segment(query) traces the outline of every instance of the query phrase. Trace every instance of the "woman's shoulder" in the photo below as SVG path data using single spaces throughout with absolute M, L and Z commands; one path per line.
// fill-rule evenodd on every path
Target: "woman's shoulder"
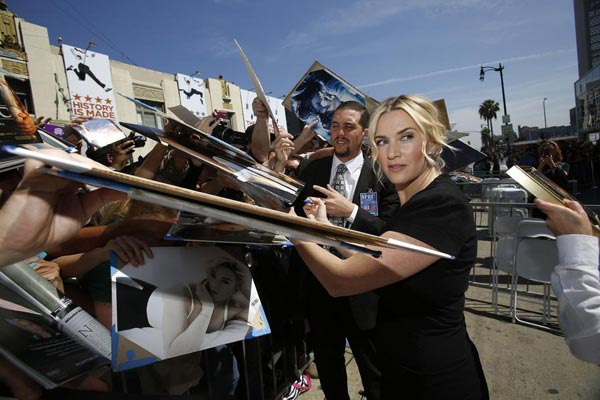
M 466 197 L 451 179 L 446 175 L 440 175 L 426 188 L 414 196 L 404 205 L 397 210 L 393 217 L 389 219 L 386 228 L 393 228 L 397 226 L 406 226 L 417 222 L 430 221 L 432 225 L 443 225 L 448 223 L 455 224 L 457 220 L 467 220 L 472 217 L 472 210 Z
M 452 181 L 448 175 L 443 174 L 437 177 L 429 186 L 414 197 L 415 203 L 419 203 L 420 207 L 425 204 L 441 206 L 439 205 L 451 206 L 449 205 L 455 206 L 461 204 L 467 205 L 468 200 L 458 186 Z

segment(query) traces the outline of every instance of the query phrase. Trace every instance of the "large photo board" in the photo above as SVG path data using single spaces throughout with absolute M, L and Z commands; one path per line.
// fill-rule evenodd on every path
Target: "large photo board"
M 363 93 L 329 69 L 325 67 L 316 60 L 290 92 L 283 101 L 283 106 L 293 113 L 306 125 L 318 120 L 319 121 L 312 129 L 323 139 L 329 142 L 331 124 L 334 112 L 340 104 L 346 101 L 355 101 L 365 106 L 369 111 L 373 111 L 378 105 L 376 101 Z
M 255 286 L 247 266 L 220 248 L 211 247 L 174 247 L 152 248 L 154 258 L 147 258 L 144 265 L 137 267 L 131 265 L 119 266 L 114 256 L 111 263 L 113 319 L 113 369 L 118 371 L 136 367 L 146 364 L 270 333 L 269 327 Z

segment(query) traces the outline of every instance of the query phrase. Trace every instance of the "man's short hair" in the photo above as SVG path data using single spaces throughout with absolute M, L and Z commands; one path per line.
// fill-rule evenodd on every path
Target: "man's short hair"
M 355 101 L 345 101 L 339 105 L 336 111 L 348 110 L 352 110 L 360 112 L 361 114 L 359 121 L 359 123 L 363 129 L 368 128 L 370 116 L 369 112 L 365 106 Z

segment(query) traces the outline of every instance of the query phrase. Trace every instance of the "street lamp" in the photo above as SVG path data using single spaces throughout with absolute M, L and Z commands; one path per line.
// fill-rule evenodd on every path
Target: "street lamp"
M 543 100 L 543 105 L 544 121 L 544 126 L 546 130 L 547 127 L 546 112 L 545 103 L 547 99 L 546 96 Z
M 503 80 L 503 73 L 504 67 L 500 62 L 498 67 L 488 66 L 481 66 L 480 71 L 479 77 L 480 81 L 484 81 L 486 71 L 495 71 L 500 73 L 501 83 L 502 97 L 504 114 L 503 118 L 503 122 L 505 125 L 509 124 L 509 118 L 507 114 L 505 95 L 504 85 Z M 508 137 L 507 144 L 508 142 L 507 148 L 510 154 L 510 137 Z

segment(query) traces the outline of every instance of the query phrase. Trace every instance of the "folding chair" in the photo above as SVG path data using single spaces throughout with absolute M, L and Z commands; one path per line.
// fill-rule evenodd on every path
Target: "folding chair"
M 512 306 L 513 301 L 512 296 L 512 280 L 514 253 L 514 237 L 517 225 L 525 218 L 521 216 L 500 216 L 494 221 L 493 228 L 492 242 L 493 250 L 492 275 L 492 303 L 495 313 L 499 313 L 498 304 L 499 276 L 499 271 L 506 272 L 511 278 L 510 282 L 507 286 L 510 291 L 509 314 L 512 318 L 513 313 Z
M 551 316 L 551 274 L 554 268 L 558 263 L 558 254 L 555 237 L 548 229 L 544 221 L 540 220 L 523 220 L 517 226 L 515 235 L 513 267 L 514 269 L 512 285 L 513 315 L 513 322 L 517 321 L 521 323 L 541 327 L 545 329 L 556 330 L 547 326 L 548 320 Z M 518 295 L 517 286 L 519 277 L 543 284 L 541 324 L 519 318 L 517 307 Z

